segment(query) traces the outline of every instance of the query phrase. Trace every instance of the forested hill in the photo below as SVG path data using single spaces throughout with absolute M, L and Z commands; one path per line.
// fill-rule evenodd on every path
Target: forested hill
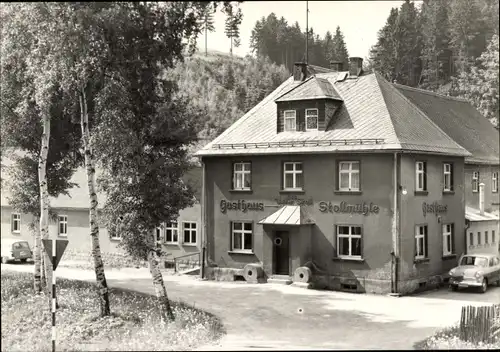
M 210 140 L 216 137 L 270 93 L 291 75 L 286 68 L 272 63 L 267 59 L 261 58 L 257 59 L 249 56 L 244 58 L 209 52 L 207 56 L 203 54 L 196 54 L 179 64 L 166 74 L 179 84 L 179 94 L 187 98 L 191 108 L 202 117 L 202 126 L 198 137 Z

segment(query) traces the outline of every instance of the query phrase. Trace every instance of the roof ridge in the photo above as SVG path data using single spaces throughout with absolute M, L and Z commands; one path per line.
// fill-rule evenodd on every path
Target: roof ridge
M 448 96 L 441 93 L 439 93 L 423 89 L 409 86 L 396 83 L 392 83 L 395 87 L 408 90 L 415 91 L 425 94 L 431 95 L 436 97 L 441 98 L 458 101 L 468 103 L 468 101 L 464 98 Z
M 272 92 L 269 94 L 251 109 L 241 117 L 237 120 L 223 132 L 209 143 L 204 146 L 201 150 L 208 149 L 212 147 L 212 145 L 217 144 L 219 140 L 223 138 L 255 113 L 260 107 L 264 105 L 271 100 L 274 92 L 280 89 L 284 89 L 285 87 L 293 77 L 293 75 L 286 80 Z
M 429 121 L 431 125 L 443 134 L 455 145 L 459 147 L 458 149 L 461 149 L 469 154 L 469 156 L 473 154 L 469 152 L 469 151 L 460 145 L 443 130 L 417 106 L 412 102 L 397 89 L 378 73 L 374 73 L 377 79 L 378 83 L 380 78 L 381 79 L 389 84 L 388 85 L 393 91 L 413 108 L 422 116 L 428 121 Z M 407 144 L 409 143 L 404 143 Z

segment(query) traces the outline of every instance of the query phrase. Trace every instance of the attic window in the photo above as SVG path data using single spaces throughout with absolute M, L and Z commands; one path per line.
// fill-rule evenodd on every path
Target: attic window
M 306 109 L 306 115 L 305 113 L 306 119 L 306 131 L 318 130 L 318 109 Z
M 288 110 L 284 111 L 284 130 L 285 132 L 290 131 L 296 131 L 296 111 L 294 110 Z

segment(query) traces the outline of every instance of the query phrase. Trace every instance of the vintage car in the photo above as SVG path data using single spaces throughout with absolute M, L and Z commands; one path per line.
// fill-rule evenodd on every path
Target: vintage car
M 22 262 L 26 262 L 28 260 L 32 260 L 33 254 L 31 250 L 28 242 L 24 240 L 12 238 L 1 238 L 1 255 L 2 263 L 5 264 L 10 261 L 19 260 Z
M 500 285 L 500 259 L 498 255 L 490 254 L 471 254 L 467 255 L 464 255 L 460 258 L 458 266 L 450 270 L 449 275 L 449 286 L 451 290 L 455 291 L 459 288 L 475 287 L 480 289 L 483 293 L 487 291 L 489 285 L 495 284 Z

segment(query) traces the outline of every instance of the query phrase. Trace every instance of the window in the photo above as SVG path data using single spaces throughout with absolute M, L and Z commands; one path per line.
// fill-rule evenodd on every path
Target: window
M 233 163 L 233 190 L 251 190 L 251 164 L 248 162 Z
M 119 230 L 119 225 L 114 225 L 116 226 L 111 226 L 109 230 L 108 231 L 109 235 L 111 240 L 121 240 L 121 234 Z
M 426 162 L 421 161 L 417 161 L 416 164 L 416 191 L 426 191 L 427 189 L 426 168 Z
M 318 130 L 318 109 L 306 109 L 305 115 L 306 121 L 306 131 L 317 130 Z
M 288 111 L 284 111 L 284 130 L 285 132 L 290 131 L 296 131 L 296 111 L 294 110 L 286 110 Z
M 474 171 L 472 175 L 472 191 L 474 192 L 478 192 L 479 190 L 479 173 L 478 171 Z
M 231 228 L 232 238 L 232 251 L 245 252 L 252 252 L 252 241 L 253 233 L 252 229 L 253 225 L 251 222 L 232 222 Z
M 488 231 L 485 231 L 485 244 L 489 244 L 489 235 Z
M 184 244 L 192 245 L 196 245 L 197 241 L 197 223 L 195 222 L 186 221 L 184 222 L 183 223 L 183 239 Z
M 428 229 L 427 225 L 418 225 L 417 227 L 416 225 L 415 242 L 415 259 L 423 259 L 427 257 L 427 237 Z
M 18 213 L 13 213 L 11 217 L 12 221 L 11 222 L 11 229 L 13 233 L 20 233 L 21 229 L 21 215 Z
M 362 232 L 360 226 L 350 226 L 339 225 L 337 228 L 337 256 L 341 258 L 362 258 Z
M 58 232 L 59 236 L 67 236 L 67 216 L 65 215 L 61 215 L 59 216 L 58 217 Z
M 446 193 L 447 190 L 448 192 L 453 191 L 453 165 L 450 163 L 444 163 L 443 166 L 443 174 L 444 178 L 443 179 L 444 185 L 443 189 Z
M 156 247 L 161 247 L 162 237 L 163 237 L 162 234 L 163 231 L 162 226 L 158 226 L 160 227 L 156 227 L 155 232 L 155 241 Z
M 493 172 L 492 175 L 492 191 L 493 193 L 497 193 L 498 191 L 498 172 Z
M 492 243 L 495 243 L 496 241 L 496 237 L 495 230 L 492 230 Z
M 284 162 L 284 190 L 303 190 L 303 171 L 301 162 Z
M 474 244 L 474 235 L 471 231 L 471 233 L 469 233 L 469 246 L 473 246 Z
M 454 225 L 452 224 L 444 224 L 443 227 L 443 254 L 444 256 L 453 254 L 454 231 Z
M 481 245 L 481 232 L 478 232 L 477 235 L 477 245 Z
M 168 222 L 166 223 L 165 234 L 165 242 L 168 244 L 173 244 L 178 243 L 178 223 L 173 221 L 172 222 Z
M 360 179 L 359 175 L 360 167 L 358 161 L 347 161 L 343 162 L 339 162 L 339 191 L 360 191 Z

